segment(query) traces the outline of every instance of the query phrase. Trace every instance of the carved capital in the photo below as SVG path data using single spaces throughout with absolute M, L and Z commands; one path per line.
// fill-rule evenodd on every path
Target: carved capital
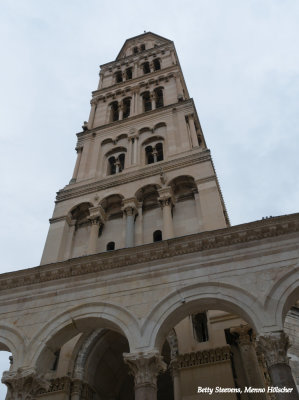
M 170 187 L 166 187 L 158 190 L 159 195 L 158 200 L 162 208 L 166 206 L 171 206 L 171 208 L 174 204 L 174 198 L 172 190 Z
M 283 331 L 281 332 L 273 333 L 269 335 L 259 336 L 257 341 L 258 345 L 258 350 L 262 352 L 264 355 L 268 368 L 273 365 L 282 363 L 287 364 L 289 363 L 289 359 L 287 356 L 287 351 L 290 346 L 289 339 L 287 335 Z
M 90 214 L 88 217 L 88 218 L 91 222 L 91 224 L 104 224 L 106 220 L 106 215 L 104 210 L 101 205 L 98 206 L 89 208 L 89 212 Z
M 129 366 L 130 370 L 134 377 L 135 383 L 135 388 L 143 386 L 151 386 L 156 388 L 157 375 L 158 375 L 160 371 L 166 371 L 166 365 L 163 361 L 158 351 L 149 351 L 151 352 L 129 353 L 124 353 L 124 359 L 125 363 Z
M 123 200 L 123 204 L 122 211 L 128 216 L 132 215 L 136 215 L 138 213 L 137 208 L 138 210 L 138 203 L 136 198 L 134 197 L 126 199 Z
M 35 398 L 35 396 L 40 389 L 44 389 L 47 390 L 51 384 L 41 375 L 37 374 L 35 368 L 19 368 L 18 370 L 13 372 L 7 371 L 4 372 L 1 380 L 8 388 L 8 392 L 7 399 L 29 400 Z

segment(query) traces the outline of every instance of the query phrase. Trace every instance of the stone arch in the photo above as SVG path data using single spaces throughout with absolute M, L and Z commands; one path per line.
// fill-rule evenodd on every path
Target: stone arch
M 122 146 L 118 146 L 108 151 L 105 155 L 107 157 L 111 156 L 109 155 L 114 155 L 116 153 L 127 152 L 127 148 L 126 148 Z
M 253 327 L 258 334 L 261 331 L 264 324 L 268 322 L 268 318 L 261 304 L 259 304 L 255 297 L 244 289 L 227 284 L 215 282 L 216 283 L 201 283 L 179 288 L 170 294 L 157 304 L 150 312 L 146 318 L 141 330 L 141 332 L 144 336 L 144 345 L 161 349 L 166 337 L 172 328 L 184 318 L 189 315 L 202 310 L 221 310 L 237 314 Z
M 0 325 L 0 351 L 6 351 L 11 352 L 14 360 L 12 369 L 16 370 L 24 365 L 24 359 L 26 352 L 27 342 L 24 334 L 20 332 L 14 327 L 7 323 L 3 322 Z
M 107 144 L 114 144 L 114 142 L 112 138 L 108 138 L 104 139 L 101 143 L 101 146 L 103 146 Z
M 268 314 L 271 315 L 273 322 L 277 323 L 278 330 L 281 329 L 282 330 L 284 325 L 284 321 L 287 313 L 290 309 L 293 304 L 299 299 L 299 264 L 290 267 L 289 271 L 282 276 L 279 280 L 277 280 L 268 293 L 266 297 L 265 308 Z
M 76 214 L 85 210 L 86 208 L 87 210 L 91 207 L 94 207 L 94 204 L 89 201 L 87 201 L 75 205 L 69 210 L 68 214 L 72 219 L 76 219 Z
M 125 139 L 128 138 L 128 135 L 123 133 L 123 134 L 118 135 L 116 138 L 116 140 L 117 142 L 121 140 L 121 139 Z
M 144 133 L 148 132 L 152 133 L 153 132 L 152 128 L 148 127 L 144 127 L 140 129 L 139 130 L 139 135 L 143 134 Z
M 156 124 L 153 129 L 154 130 L 164 127 L 168 127 L 167 126 L 165 122 L 160 122 Z
M 127 310 L 115 304 L 99 302 L 93 303 L 83 304 L 65 311 L 48 322 L 32 339 L 28 347 L 28 354 L 33 354 L 28 364 L 41 368 L 46 368 L 55 358 L 54 353 L 65 343 L 74 337 L 81 333 L 91 332 L 101 328 L 109 329 L 120 333 L 128 340 L 130 351 L 135 348 L 136 344 L 140 342 L 139 335 L 139 326 L 135 317 Z

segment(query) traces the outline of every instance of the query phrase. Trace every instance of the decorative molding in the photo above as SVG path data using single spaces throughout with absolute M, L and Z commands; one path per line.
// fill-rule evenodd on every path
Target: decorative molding
M 299 232 L 299 213 L 290 215 L 275 217 L 222 229 L 194 234 L 130 248 L 121 249 L 111 252 L 105 252 L 88 256 L 84 256 L 64 261 L 36 267 L 24 270 L 2 274 L 0 278 L 0 290 L 9 289 L 44 282 L 46 282 L 105 271 L 165 259 L 176 256 L 183 255 L 230 246 L 238 245 L 238 246 L 253 242 Z
M 59 392 L 63 391 L 69 394 L 70 390 L 71 384 L 71 379 L 72 378 L 66 376 L 62 377 L 51 379 L 49 385 L 47 389 L 43 388 L 40 389 L 37 394 L 40 395 L 47 393 Z
M 231 351 L 229 346 L 225 346 L 223 347 L 215 348 L 206 350 L 178 355 L 177 358 L 172 361 L 172 368 L 177 369 L 192 368 L 207 364 L 212 364 L 216 363 L 230 360 Z

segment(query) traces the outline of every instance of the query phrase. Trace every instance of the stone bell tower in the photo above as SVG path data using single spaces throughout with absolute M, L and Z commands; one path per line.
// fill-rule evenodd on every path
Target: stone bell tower
M 173 42 L 155 34 L 148 32 L 127 40 L 115 60 L 101 66 L 98 88 L 92 94 L 90 116 L 83 126 L 83 131 L 77 134 L 77 159 L 71 182 L 58 192 L 56 204 L 42 258 L 41 265 L 104 251 L 135 246 L 204 231 L 227 227 L 229 223 L 210 154 L 207 148 L 194 103 L 188 92 Z

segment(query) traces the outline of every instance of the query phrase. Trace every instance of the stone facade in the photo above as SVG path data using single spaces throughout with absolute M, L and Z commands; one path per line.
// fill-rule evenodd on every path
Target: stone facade
M 299 214 L 277 217 L 231 227 L 227 215 L 210 154 L 205 141 L 193 100 L 189 96 L 173 42 L 149 32 L 126 41 L 115 61 L 101 66 L 99 86 L 92 94 L 90 117 L 77 135 L 77 159 L 71 182 L 58 193 L 40 267 L 0 275 L 0 349 L 12 351 L 13 359 L 10 371 L 4 372 L 2 380 L 8 387 L 7 400 L 25 399 L 74 400 L 188 400 L 220 397 L 198 392 L 198 387 L 240 388 L 244 393 L 229 392 L 221 395 L 226 399 L 255 399 L 257 395 L 243 390 L 247 387 L 287 386 L 293 388 L 287 399 L 294 399 L 298 396 L 289 363 L 289 351 L 294 378 L 298 378 L 298 310 L 296 303 L 299 297 Z M 259 399 L 273 399 L 274 393 L 259 393 Z M 275 393 L 277 399 L 284 398 L 280 393 Z

